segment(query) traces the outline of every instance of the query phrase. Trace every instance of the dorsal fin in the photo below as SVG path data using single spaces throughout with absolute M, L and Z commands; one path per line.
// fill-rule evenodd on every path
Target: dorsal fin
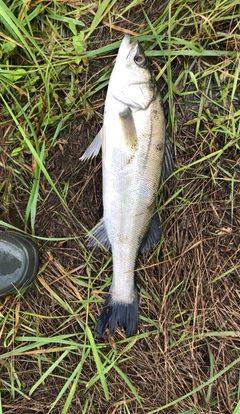
M 165 141 L 165 145 L 164 152 L 162 168 L 161 175 L 161 179 L 160 183 L 162 184 L 172 173 L 174 170 L 174 166 L 172 154 L 172 149 L 171 142 L 170 142 L 168 134 L 166 133 Z
M 153 247 L 157 244 L 161 237 L 162 232 L 161 228 L 161 224 L 158 212 L 156 212 L 153 216 L 151 220 L 149 228 L 141 243 L 140 250 L 141 253 L 146 253 L 153 249 Z

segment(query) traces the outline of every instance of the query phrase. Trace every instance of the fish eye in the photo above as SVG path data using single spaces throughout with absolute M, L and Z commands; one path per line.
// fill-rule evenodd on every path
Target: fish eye
M 146 61 L 146 58 L 144 54 L 139 54 L 137 55 L 136 55 L 134 59 L 135 63 L 139 65 L 143 65 Z

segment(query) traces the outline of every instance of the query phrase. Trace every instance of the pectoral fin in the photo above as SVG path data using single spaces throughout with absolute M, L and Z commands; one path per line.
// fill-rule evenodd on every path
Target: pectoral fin
M 124 141 L 128 148 L 133 149 L 131 150 L 136 151 L 138 148 L 138 142 L 136 128 L 131 109 L 127 106 L 124 110 L 119 113 L 120 125 L 121 125 Z
M 103 126 L 101 129 L 94 139 L 90 145 L 86 150 L 82 156 L 80 158 L 81 161 L 84 161 L 94 157 L 97 156 L 100 150 L 102 144 L 103 138 Z

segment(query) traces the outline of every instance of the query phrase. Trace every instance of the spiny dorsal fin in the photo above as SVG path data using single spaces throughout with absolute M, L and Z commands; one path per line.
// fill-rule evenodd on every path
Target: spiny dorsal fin
M 161 184 L 171 175 L 174 170 L 174 166 L 172 154 L 172 149 L 171 142 L 170 142 L 168 134 L 166 132 L 165 142 L 165 146 L 163 160 L 161 176 Z

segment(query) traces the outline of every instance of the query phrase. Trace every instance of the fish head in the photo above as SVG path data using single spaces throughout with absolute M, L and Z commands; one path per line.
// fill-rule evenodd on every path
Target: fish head
M 137 40 L 130 44 L 130 37 L 126 34 L 120 46 L 113 72 L 110 79 L 109 86 L 110 93 L 114 96 L 115 99 L 134 110 L 146 109 L 156 96 L 156 84 L 150 68 L 149 62 L 139 41 Z

